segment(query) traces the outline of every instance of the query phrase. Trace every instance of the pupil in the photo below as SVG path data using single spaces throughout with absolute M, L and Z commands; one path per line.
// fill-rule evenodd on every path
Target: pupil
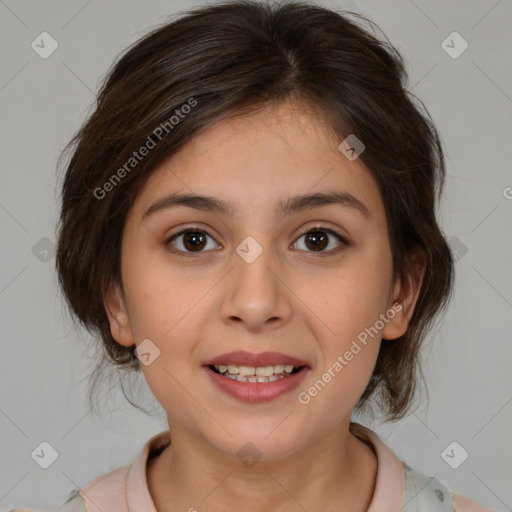
M 308 241 L 313 241 L 313 245 L 310 248 L 311 248 L 316 251 L 320 250 L 325 248 L 327 244 L 326 245 L 327 238 L 323 232 L 317 231 L 313 231 L 308 234 L 306 238 L 306 242 L 308 246 L 309 247 Z
M 189 232 L 184 235 L 184 244 L 187 250 L 202 249 L 205 244 L 205 237 L 199 232 Z

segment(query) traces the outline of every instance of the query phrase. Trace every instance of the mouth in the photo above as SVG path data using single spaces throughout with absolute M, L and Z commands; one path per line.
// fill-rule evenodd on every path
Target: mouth
M 215 365 L 211 364 L 206 366 L 213 372 L 226 378 L 246 383 L 263 383 L 272 382 L 286 378 L 299 372 L 308 366 L 306 365 L 297 366 L 280 364 L 274 365 L 252 367 L 234 364 L 224 365 Z
M 234 364 L 225 365 L 219 364 L 207 364 L 202 367 L 217 389 L 230 396 L 242 402 L 255 403 L 267 402 L 288 394 L 299 386 L 307 376 L 310 368 L 307 364 L 298 366 L 277 364 L 273 365 L 251 367 Z
M 277 352 L 272 351 L 260 352 L 237 351 L 223 354 L 205 362 L 203 368 L 217 389 L 232 397 L 241 401 L 254 403 L 270 401 L 289 393 L 296 388 L 306 377 L 311 369 L 308 361 Z

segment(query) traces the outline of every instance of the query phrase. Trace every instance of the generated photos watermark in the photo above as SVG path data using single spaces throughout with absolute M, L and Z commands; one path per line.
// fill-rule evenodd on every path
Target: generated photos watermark
M 175 128 L 192 110 L 199 103 L 192 97 L 179 108 L 175 110 L 175 114 L 159 125 L 153 130 L 152 134 L 147 137 L 146 141 L 138 150 L 133 152 L 131 157 L 100 187 L 94 189 L 93 194 L 96 199 L 101 200 L 105 198 L 107 194 L 113 190 L 122 180 L 128 174 L 149 154 L 151 150 L 155 148 L 159 142 Z M 157 140 L 153 140 L 154 136 Z
M 311 399 L 318 395 L 335 376 L 343 370 L 356 355 L 360 353 L 362 349 L 368 344 L 368 337 L 373 339 L 385 326 L 392 319 L 404 308 L 401 304 L 396 303 L 384 313 L 380 315 L 378 320 L 370 327 L 365 329 L 358 334 L 357 340 L 353 340 L 349 349 L 337 357 L 335 362 L 327 369 L 317 381 L 305 391 L 300 392 L 297 397 L 299 402 L 304 405 L 310 403 Z

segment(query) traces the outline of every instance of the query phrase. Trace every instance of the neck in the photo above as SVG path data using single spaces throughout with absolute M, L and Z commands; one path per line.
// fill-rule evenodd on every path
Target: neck
M 218 512 L 236 508 L 243 509 L 249 512 L 283 511 L 320 512 L 334 511 L 359 512 L 366 511 L 371 501 L 375 485 L 377 466 L 376 456 L 370 447 L 350 433 L 348 425 L 343 429 L 339 428 L 304 448 L 283 459 L 243 461 L 226 456 L 201 439 L 174 425 L 170 425 L 171 444 L 148 464 L 148 486 L 158 512 L 166 512 L 207 509 L 212 512 Z

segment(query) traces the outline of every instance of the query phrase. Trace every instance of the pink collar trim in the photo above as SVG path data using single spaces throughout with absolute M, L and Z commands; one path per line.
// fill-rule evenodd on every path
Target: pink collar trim
M 405 470 L 403 464 L 395 455 L 380 439 L 377 434 L 366 427 L 356 423 L 351 423 L 349 430 L 357 437 L 363 441 L 367 442 L 376 454 L 378 464 L 376 482 L 373 496 L 367 512 L 396 512 L 401 510 L 403 506 L 405 490 Z
M 148 488 L 146 471 L 149 454 L 170 444 L 170 431 L 163 431 L 149 439 L 136 459 L 131 465 L 127 465 L 99 477 L 92 481 L 83 488 L 80 493 L 85 501 L 87 512 L 103 512 L 107 509 L 111 512 L 157 512 Z M 368 512 L 397 512 L 403 507 L 405 474 L 403 464 L 373 431 L 357 423 L 350 423 L 350 432 L 370 446 L 376 454 L 378 465 L 376 483 L 373 497 Z

